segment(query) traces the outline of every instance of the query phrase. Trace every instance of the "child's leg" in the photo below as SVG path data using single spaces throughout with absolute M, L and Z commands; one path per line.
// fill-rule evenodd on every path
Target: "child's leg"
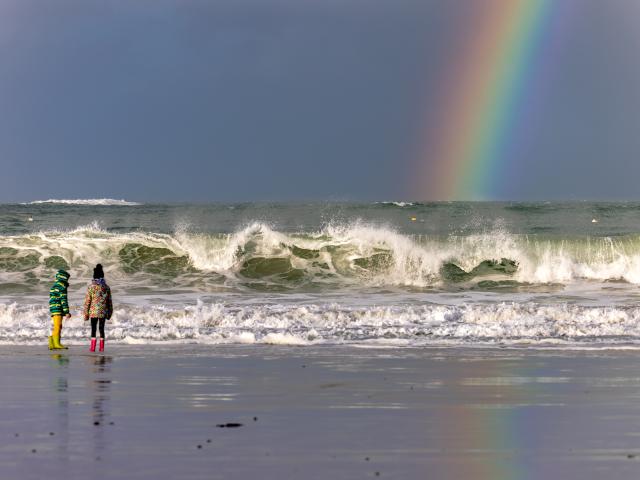
M 95 338 L 96 336 L 96 331 L 98 320 L 97 318 L 91 318 L 91 338 Z
M 100 333 L 101 337 L 99 347 L 99 351 L 102 352 L 104 351 L 105 341 L 105 334 L 104 332 L 105 320 L 106 319 L 102 318 L 99 321 L 99 325 Z
M 53 350 L 57 348 L 55 344 L 53 339 L 55 335 L 59 336 L 59 328 L 58 326 L 60 322 L 61 318 L 61 316 L 57 315 L 53 315 L 51 316 L 52 322 L 52 330 L 51 334 L 48 339 L 48 346 L 49 350 Z
M 62 316 L 60 315 L 52 315 L 53 327 L 52 332 L 52 336 L 55 337 L 59 337 L 61 332 L 62 324 Z
M 62 315 L 52 315 L 53 325 L 53 330 L 52 334 L 51 343 L 54 349 L 66 349 L 66 347 L 60 343 L 60 339 L 62 326 Z

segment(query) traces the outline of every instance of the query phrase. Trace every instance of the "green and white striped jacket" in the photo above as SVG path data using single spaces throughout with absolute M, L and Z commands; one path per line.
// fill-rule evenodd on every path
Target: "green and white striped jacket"
M 52 286 L 49 293 L 49 306 L 51 315 L 66 315 L 70 313 L 68 304 L 67 295 L 68 280 L 71 274 L 63 270 L 59 270 L 56 274 L 56 281 Z

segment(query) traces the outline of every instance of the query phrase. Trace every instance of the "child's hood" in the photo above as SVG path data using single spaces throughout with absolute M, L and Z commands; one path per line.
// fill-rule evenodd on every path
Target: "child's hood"
M 64 283 L 68 283 L 68 280 L 70 276 L 70 274 L 64 270 L 58 270 L 55 277 L 57 281 L 60 281 Z

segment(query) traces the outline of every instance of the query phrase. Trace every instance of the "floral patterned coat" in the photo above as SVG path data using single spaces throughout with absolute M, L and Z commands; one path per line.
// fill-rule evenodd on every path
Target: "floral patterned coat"
M 94 279 L 88 289 L 85 299 L 83 312 L 85 321 L 91 318 L 101 318 L 110 319 L 113 312 L 113 308 L 110 289 L 104 279 Z

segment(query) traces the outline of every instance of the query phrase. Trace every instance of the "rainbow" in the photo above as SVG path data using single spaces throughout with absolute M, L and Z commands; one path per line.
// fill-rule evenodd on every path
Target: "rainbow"
M 507 163 L 517 158 L 518 141 L 516 131 L 526 119 L 526 107 L 531 103 L 532 87 L 539 71 L 545 35 L 552 18 L 552 0 L 485 0 L 466 4 L 468 9 L 480 7 L 477 12 L 470 12 L 468 25 L 464 25 L 464 32 L 471 33 L 452 57 L 442 82 L 447 89 L 442 104 L 430 109 L 440 127 L 426 135 L 418 157 L 421 174 L 416 176 L 413 194 L 415 198 L 430 200 L 486 200 L 494 198 L 504 178 L 502 171 L 508 167 Z

